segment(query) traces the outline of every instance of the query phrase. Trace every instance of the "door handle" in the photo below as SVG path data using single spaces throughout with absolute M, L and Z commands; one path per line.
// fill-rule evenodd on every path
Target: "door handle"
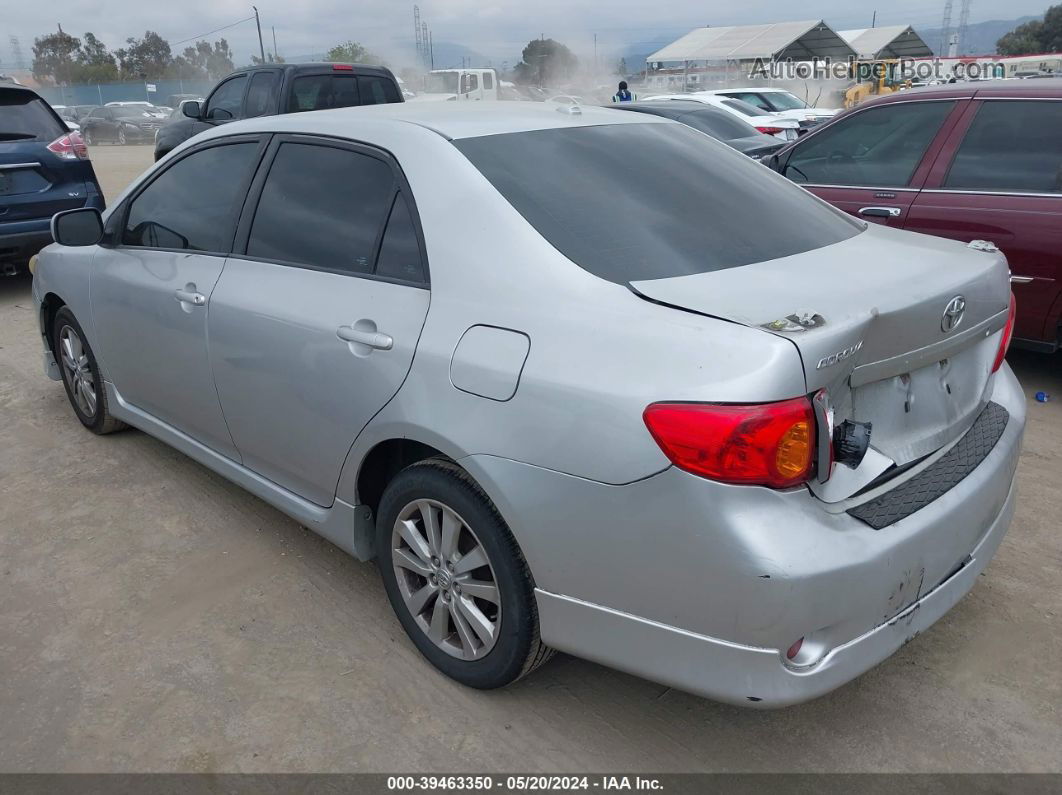
M 337 329 L 337 337 L 344 341 L 364 345 L 377 350 L 391 350 L 393 346 L 393 338 L 386 334 L 376 331 L 363 330 L 348 326 L 342 326 Z
M 193 290 L 183 289 L 177 289 L 175 292 L 175 297 L 178 302 L 191 304 L 197 306 L 203 306 L 206 302 L 206 296 Z
M 1034 277 L 1025 276 L 1011 275 L 1010 278 L 1010 282 L 1013 284 L 1026 284 L 1030 283 L 1034 281 Z
M 869 207 L 864 207 L 859 210 L 859 215 L 867 217 L 874 217 L 895 218 L 900 216 L 902 212 L 901 208 L 895 207 L 888 207 L 873 206 Z

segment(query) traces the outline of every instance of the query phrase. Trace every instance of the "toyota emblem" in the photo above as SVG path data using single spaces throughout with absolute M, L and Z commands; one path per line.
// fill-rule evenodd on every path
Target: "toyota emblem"
M 963 318 L 965 310 L 965 298 L 961 295 L 957 295 L 949 301 L 942 316 L 941 325 L 941 330 L 945 333 L 949 333 L 959 326 Z

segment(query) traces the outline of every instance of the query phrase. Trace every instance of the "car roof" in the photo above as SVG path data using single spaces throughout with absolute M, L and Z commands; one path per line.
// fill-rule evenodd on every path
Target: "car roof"
M 287 63 L 272 63 L 246 66 L 235 69 L 230 73 L 221 78 L 218 83 L 232 75 L 271 70 L 281 71 L 298 72 L 338 71 L 380 75 L 392 75 L 391 71 L 386 66 L 350 63 L 324 62 L 306 62 L 297 64 Z M 336 65 L 342 68 L 336 71 Z
M 919 98 L 1016 98 L 1062 98 L 1062 78 L 1043 78 L 1032 80 L 991 80 L 949 83 L 918 87 L 873 98 L 860 104 L 859 107 L 882 104 Z
M 415 101 L 373 105 L 261 117 L 228 123 L 214 129 L 219 134 L 256 131 L 315 133 L 347 138 L 358 123 L 371 122 L 376 126 L 387 125 L 401 126 L 414 125 L 431 130 L 449 140 L 538 130 L 633 123 L 674 123 L 669 120 L 644 114 L 618 114 L 595 106 L 560 106 L 544 103 L 502 102 L 476 103 L 420 102 Z
M 704 90 L 699 93 L 720 94 L 738 92 L 765 93 L 792 93 L 786 89 L 775 87 L 764 87 L 752 86 L 750 87 L 731 87 L 720 89 L 712 89 Z

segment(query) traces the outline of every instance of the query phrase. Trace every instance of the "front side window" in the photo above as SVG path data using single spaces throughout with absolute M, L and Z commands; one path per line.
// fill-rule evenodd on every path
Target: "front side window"
M 779 91 L 773 91 L 760 95 L 767 105 L 768 109 L 774 111 L 801 110 L 807 109 L 810 107 L 807 103 L 790 93 Z
M 257 160 L 258 142 L 242 142 L 213 147 L 190 154 L 169 167 L 131 202 L 122 235 L 122 244 L 130 246 L 226 253 L 230 251 L 236 224 L 252 169 Z
M 339 273 L 369 274 L 373 272 L 376 241 L 390 209 L 395 188 L 393 172 L 388 164 L 372 156 L 329 146 L 286 142 L 280 146 L 264 184 L 248 241 L 247 252 L 249 256 L 299 265 Z
M 246 117 L 251 118 L 272 114 L 275 110 L 274 97 L 279 80 L 280 72 L 273 70 L 255 73 L 252 78 L 248 90 L 246 102 Z
M 465 80 L 465 86 L 462 93 L 469 93 L 478 90 L 478 76 L 474 74 L 467 74 L 464 76 Z
M 323 74 L 298 77 L 293 81 L 288 106 L 288 113 L 349 107 L 359 105 L 359 85 L 354 75 L 348 74 L 342 75 Z
M 215 91 L 208 100 L 205 118 L 217 121 L 231 120 L 239 117 L 244 88 L 247 79 L 245 74 L 222 83 Z
M 784 174 L 795 182 L 831 185 L 879 187 L 906 187 L 930 144 L 954 106 L 953 101 L 899 103 L 872 108 L 844 118 L 796 146 L 786 164 Z
M 861 232 L 863 225 L 809 196 L 802 188 L 783 180 L 745 156 L 721 146 L 703 134 L 681 124 L 619 124 L 531 131 L 461 139 L 453 143 L 513 206 L 557 250 L 590 273 L 616 283 L 673 277 L 715 271 L 793 255 L 837 243 Z
M 959 190 L 1050 193 L 1062 193 L 1062 101 L 988 101 L 983 103 L 959 147 L 943 187 Z
M 365 105 L 394 103 L 402 101 L 399 91 L 392 80 L 376 76 L 360 76 L 358 80 L 361 96 L 361 104 Z

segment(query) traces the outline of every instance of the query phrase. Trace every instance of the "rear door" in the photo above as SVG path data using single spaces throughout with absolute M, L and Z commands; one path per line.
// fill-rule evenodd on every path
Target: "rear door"
M 30 91 L 0 87 L 0 224 L 50 217 L 61 210 L 84 206 L 87 193 L 79 161 L 65 161 L 47 148 L 49 144 L 67 134 L 68 130 L 40 97 Z
M 428 307 L 427 269 L 412 197 L 395 162 L 377 149 L 307 136 L 277 136 L 256 181 L 237 238 L 237 252 L 228 261 L 211 299 L 209 338 L 216 385 L 228 426 L 245 466 L 303 498 L 324 506 L 332 504 L 342 464 L 358 433 L 398 390 L 409 370 Z
M 809 135 L 789 150 L 779 170 L 786 176 L 840 209 L 865 220 L 899 228 L 905 225 L 908 212 L 926 176 L 932 157 L 957 119 L 960 100 L 946 99 L 888 103 L 854 112 Z
M 966 241 L 981 239 L 993 241 L 1006 254 L 1012 271 L 1012 286 L 1017 302 L 1016 337 L 1053 343 L 1058 340 L 1058 319 L 1052 309 L 1062 291 L 1062 101 L 1047 99 L 998 99 L 973 101 L 951 139 L 935 161 L 924 188 L 911 209 L 906 229 Z

